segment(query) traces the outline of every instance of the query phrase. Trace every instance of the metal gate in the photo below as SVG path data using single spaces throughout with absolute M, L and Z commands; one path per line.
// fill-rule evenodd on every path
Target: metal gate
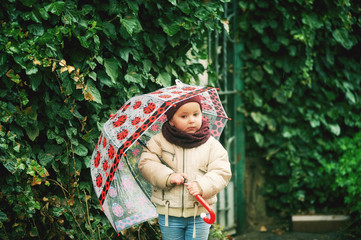
M 239 234 L 243 231 L 245 220 L 245 206 L 243 177 L 244 171 L 244 141 L 243 118 L 240 110 L 241 106 L 241 101 L 240 92 L 243 86 L 240 77 L 241 63 L 239 57 L 242 46 L 238 43 L 234 33 L 236 33 L 236 17 L 237 1 L 234 0 L 224 4 L 224 19 L 228 20 L 231 34 L 224 29 L 220 32 L 216 31 L 208 35 L 208 62 L 213 67 L 215 72 L 218 77 L 217 83 L 220 90 L 219 94 L 230 118 L 220 140 L 228 151 L 232 169 L 232 178 L 226 189 L 218 194 L 218 202 L 215 209 L 217 217 L 216 223 L 222 225 L 229 235 Z

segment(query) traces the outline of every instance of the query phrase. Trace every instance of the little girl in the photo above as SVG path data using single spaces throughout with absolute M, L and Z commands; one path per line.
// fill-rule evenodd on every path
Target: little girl
M 142 176 L 153 185 L 151 201 L 156 204 L 162 236 L 164 240 L 186 239 L 208 239 L 210 225 L 204 222 L 198 215 L 202 212 L 207 212 L 194 196 L 200 194 L 210 206 L 217 201 L 216 194 L 226 187 L 231 177 L 231 170 L 227 152 L 219 142 L 210 135 L 208 122 L 202 118 L 201 96 L 197 95 L 178 103 L 170 108 L 166 113 L 168 121 L 163 124 L 161 132 L 150 139 L 143 151 L 138 166 Z

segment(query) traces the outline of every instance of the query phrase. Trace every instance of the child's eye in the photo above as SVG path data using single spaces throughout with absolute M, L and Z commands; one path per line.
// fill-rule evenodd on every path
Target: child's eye
M 186 118 L 187 116 L 186 115 L 182 115 L 181 118 Z

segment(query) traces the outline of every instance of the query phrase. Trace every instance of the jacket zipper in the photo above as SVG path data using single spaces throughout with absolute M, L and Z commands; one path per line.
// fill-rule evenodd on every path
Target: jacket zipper
M 184 217 L 184 190 L 185 188 L 183 183 L 182 190 L 182 214 Z M 182 171 L 184 174 L 185 164 L 185 150 L 183 147 L 183 160 Z

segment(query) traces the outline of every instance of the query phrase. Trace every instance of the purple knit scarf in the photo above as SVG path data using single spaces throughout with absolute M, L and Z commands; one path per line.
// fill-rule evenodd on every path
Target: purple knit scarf
M 207 120 L 203 119 L 201 128 L 196 132 L 194 134 L 190 134 L 179 130 L 175 127 L 171 126 L 168 121 L 162 125 L 162 133 L 165 138 L 171 143 L 179 146 L 185 148 L 191 148 L 200 146 L 208 140 L 210 136 L 209 124 Z

